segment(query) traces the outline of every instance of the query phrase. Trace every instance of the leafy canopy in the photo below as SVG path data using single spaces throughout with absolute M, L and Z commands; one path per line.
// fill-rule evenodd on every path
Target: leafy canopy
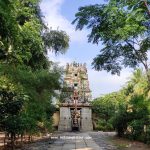
M 100 50 L 100 54 L 95 57 L 92 64 L 95 69 L 99 71 L 103 69 L 114 74 L 120 74 L 122 67 L 129 67 L 134 68 L 142 64 L 147 72 L 147 76 L 150 82 L 150 77 L 148 73 L 149 68 L 148 59 L 148 52 L 150 48 L 150 23 L 149 25 L 150 19 L 149 14 L 144 2 L 137 0 L 130 1 L 120 0 L 109 0 L 107 4 L 99 4 L 91 5 L 83 7 L 80 7 L 78 12 L 76 13 L 76 17 L 72 24 L 76 24 L 76 29 L 82 30 L 85 27 L 92 30 L 88 36 L 88 41 L 94 44 L 99 44 L 101 40 L 104 47 Z
M 55 90 L 60 89 L 61 85 L 61 69 L 56 66 L 53 62 L 48 60 L 47 55 L 47 51 L 51 50 L 56 53 L 64 54 L 69 46 L 69 38 L 65 31 L 57 30 L 49 30 L 47 26 L 44 23 L 40 8 L 39 6 L 40 0 L 0 0 L 0 130 L 6 132 L 11 135 L 12 148 L 15 143 L 16 134 L 21 135 L 25 133 L 32 134 L 36 132 L 52 130 L 52 115 L 56 108 L 52 104 L 52 98 L 56 96 Z
M 25 1 L 15 0 L 13 2 L 9 0 L 1 0 L 0 5 L 0 61 L 3 62 L 11 63 L 16 64 L 23 64 L 29 66 L 33 69 L 35 69 L 33 70 L 45 68 L 44 69 L 49 67 L 48 62 L 46 55 L 47 50 L 51 50 L 57 53 L 64 53 L 68 47 L 69 45 L 69 38 L 67 34 L 63 31 L 51 30 L 49 31 L 47 26 L 44 23 L 41 12 L 39 6 L 40 0 L 29 0 Z

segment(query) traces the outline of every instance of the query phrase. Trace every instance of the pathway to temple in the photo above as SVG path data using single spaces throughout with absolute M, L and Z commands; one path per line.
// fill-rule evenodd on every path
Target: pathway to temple
M 22 148 L 22 150 L 116 150 L 117 148 L 109 142 L 108 137 L 113 136 L 114 136 L 114 133 L 92 132 L 88 132 L 84 133 L 80 132 L 65 132 L 61 133 L 56 133 L 55 135 L 51 136 L 51 139 L 48 139 L 30 144 Z

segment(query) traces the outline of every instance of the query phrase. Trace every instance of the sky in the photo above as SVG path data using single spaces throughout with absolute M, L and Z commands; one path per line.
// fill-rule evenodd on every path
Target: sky
M 89 30 L 85 29 L 81 31 L 76 31 L 75 29 L 75 25 L 70 24 L 75 18 L 75 14 L 78 10 L 79 7 L 102 2 L 104 3 L 107 0 L 42 0 L 40 5 L 42 12 L 45 17 L 45 21 L 48 26 L 53 29 L 64 30 L 69 35 L 70 39 L 70 46 L 65 55 L 59 55 L 55 56 L 55 54 L 51 53 L 48 54 L 50 60 L 52 60 L 56 62 L 59 62 L 60 66 L 65 66 L 67 62 L 68 63 L 73 63 L 71 62 L 75 61 L 79 63 L 86 63 L 87 65 L 88 73 L 90 88 L 92 92 L 92 97 L 95 98 L 103 95 L 109 93 L 117 91 L 122 88 L 129 79 L 131 75 L 131 70 L 127 69 L 123 69 L 120 76 L 110 74 L 105 71 L 100 71 L 100 72 L 93 70 L 91 64 L 93 60 L 93 59 L 97 54 L 98 56 L 100 49 L 104 46 L 100 43 L 99 45 L 94 45 L 90 43 L 89 44 L 87 40 L 87 36 L 90 32 Z

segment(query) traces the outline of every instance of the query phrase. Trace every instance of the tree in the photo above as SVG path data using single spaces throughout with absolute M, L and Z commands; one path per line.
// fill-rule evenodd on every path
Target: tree
M 26 103 L 24 108 L 27 109 L 33 110 L 35 113 L 37 117 L 38 114 L 41 119 L 42 117 L 42 112 L 46 112 L 45 113 L 49 111 L 49 116 L 52 116 L 53 112 L 50 111 L 52 104 L 50 103 L 52 103 L 51 99 L 56 96 L 55 90 L 59 90 L 61 87 L 61 80 L 60 82 L 61 76 L 61 72 L 60 68 L 55 65 L 51 65 L 51 70 L 48 71 L 44 69 L 35 71 L 32 71 L 31 69 L 24 66 L 20 66 L 14 67 L 10 65 L 11 66 L 4 65 L 0 65 L 0 76 L 4 76 L 13 81 L 16 83 L 20 83 L 21 87 L 22 85 L 23 90 L 29 97 L 30 101 L 26 102 Z M 38 113 L 39 110 L 43 111 L 40 113 Z M 33 111 L 32 114 L 30 115 L 33 115 Z
M 1 62 L 3 62 L 12 63 L 16 65 L 19 63 L 19 64 L 23 64 L 29 66 L 34 70 L 44 68 L 44 69 L 49 67 L 46 52 L 49 48 L 55 52 L 60 53 L 64 53 L 64 49 L 65 51 L 68 47 L 69 43 L 69 38 L 65 31 L 58 31 L 52 30 L 48 31 L 48 28 L 44 23 L 39 6 L 39 4 L 40 0 L 32 0 L 22 1 L 16 0 L 12 2 L 13 1 L 7 0 L 2 0 L 0 3 L 1 3 L 0 8 L 0 20 L 1 24 L 0 29 L 0 58 Z
M 54 50 L 55 54 L 59 53 L 64 54 L 68 48 L 69 46 L 69 38 L 65 32 L 63 31 L 53 30 L 49 30 L 51 31 L 46 31 L 43 36 L 44 41 L 45 45 L 46 52 L 48 48 L 49 49 L 53 52 Z
M 102 97 L 96 99 L 92 102 L 93 112 L 96 112 L 94 113 L 98 114 L 99 117 L 105 120 L 106 120 L 106 122 L 111 118 L 112 114 L 116 113 L 115 112 L 116 106 L 117 105 L 116 102 L 117 104 L 116 99 L 116 93 L 112 93 L 107 95 L 106 95 Z
M 23 107 L 24 101 L 26 101 L 28 98 L 29 97 L 25 94 L 23 92 L 22 86 L 18 84 L 13 83 L 12 81 L 5 76 L 0 76 L 0 130 L 5 131 L 9 134 L 10 134 L 11 140 L 12 149 L 14 149 L 14 143 L 16 136 L 16 134 L 20 132 L 21 130 L 21 124 L 19 115 L 21 112 Z
M 11 134 L 12 140 L 12 148 L 14 148 L 14 143 L 16 135 L 22 135 L 26 133 L 30 135 L 39 132 L 47 131 L 52 129 L 52 114 L 54 113 L 55 109 L 54 105 L 52 105 L 52 98 L 57 96 L 55 90 L 61 88 L 61 77 L 62 73 L 60 68 L 47 58 L 46 52 L 50 50 L 56 53 L 60 53 L 64 54 L 67 49 L 69 45 L 69 38 L 65 31 L 52 30 L 48 30 L 48 27 L 44 23 L 41 13 L 39 5 L 40 0 L 1 0 L 0 3 L 0 112 L 0 130 L 5 131 L 9 134 Z
M 94 113 L 96 113 L 97 120 L 95 121 L 99 130 L 108 130 L 110 126 L 113 126 L 113 129 L 115 129 L 120 137 L 126 137 L 130 139 L 138 140 L 143 142 L 148 143 L 150 142 L 150 111 L 150 106 L 149 99 L 150 101 L 148 83 L 147 81 L 145 72 L 142 71 L 144 70 L 136 69 L 138 70 L 134 71 L 131 77 L 124 87 L 120 90 L 118 92 L 110 93 L 96 99 L 92 102 L 92 108 Z
M 117 3 L 120 4 L 124 6 L 128 6 L 129 8 L 130 9 L 139 7 L 139 5 L 141 5 L 147 9 L 147 14 L 150 13 L 149 6 L 149 2 L 146 0 L 139 1 L 137 0 L 130 1 L 122 0 L 117 0 Z
M 150 24 L 149 26 L 150 18 L 147 9 L 142 1 L 135 0 L 126 2 L 121 0 L 111 0 L 106 4 L 99 4 L 82 7 L 79 8 L 79 12 L 76 14 L 76 18 L 73 22 L 73 24 L 77 22 L 76 29 L 82 30 L 85 26 L 89 29 L 91 29 L 91 32 L 88 36 L 88 41 L 94 44 L 99 44 L 100 40 L 105 47 L 100 50 L 100 54 L 95 57 L 92 64 L 95 69 L 99 71 L 103 69 L 114 74 L 120 74 L 123 65 L 125 67 L 137 68 L 141 63 L 146 71 L 147 77 L 150 84 L 150 79 L 148 58 L 148 54 L 150 47 Z
M 113 124 L 117 131 L 119 136 L 125 136 L 131 139 L 143 141 L 148 143 L 150 141 L 149 134 L 149 129 L 150 121 L 149 114 L 150 116 L 149 103 L 149 92 L 148 85 L 147 81 L 145 77 L 146 75 L 142 71 L 142 70 L 137 69 L 133 74 L 131 78 L 127 84 L 122 90 L 121 88 L 122 93 L 122 97 L 124 97 L 123 101 L 121 101 L 120 100 L 118 109 L 116 112 L 113 118 Z
M 114 128 L 113 129 L 112 119 L 114 115 L 118 108 L 118 106 L 120 99 L 122 99 L 121 95 L 115 92 L 113 93 L 111 93 L 98 98 L 94 99 L 92 103 L 92 109 L 93 111 L 96 115 L 96 124 L 98 124 L 97 127 L 99 130 L 110 131 L 108 130 L 113 130 Z

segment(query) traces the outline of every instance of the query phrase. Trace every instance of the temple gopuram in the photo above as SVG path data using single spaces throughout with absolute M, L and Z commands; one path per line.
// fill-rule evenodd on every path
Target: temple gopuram
M 92 98 L 91 96 L 91 92 L 89 86 L 88 76 L 87 71 L 86 64 L 81 64 L 74 62 L 75 63 L 68 64 L 66 65 L 64 81 L 64 84 L 62 92 L 60 107 L 60 118 L 58 128 L 59 131 L 71 131 L 75 130 L 80 131 L 88 131 L 93 130 L 92 119 L 92 112 L 90 102 Z

